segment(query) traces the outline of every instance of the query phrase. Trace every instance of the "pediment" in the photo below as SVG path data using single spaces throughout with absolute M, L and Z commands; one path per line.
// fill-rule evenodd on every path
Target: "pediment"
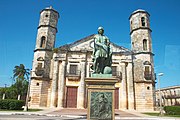
M 61 46 L 58 48 L 61 50 L 68 51 L 66 50 L 71 51 L 78 51 L 76 52 L 81 51 L 93 51 L 94 43 L 94 38 L 95 34 L 93 34 L 89 36 L 74 42 L 73 43 Z M 111 42 L 111 44 L 110 44 L 112 49 L 114 53 L 120 53 L 118 52 L 122 53 L 126 53 L 129 52 L 127 53 L 131 52 L 130 50 L 121 46 L 116 45 L 115 43 Z

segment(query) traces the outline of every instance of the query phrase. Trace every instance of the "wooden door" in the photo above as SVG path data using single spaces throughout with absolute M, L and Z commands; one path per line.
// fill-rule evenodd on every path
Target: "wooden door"
M 67 95 L 66 104 L 67 108 L 76 108 L 77 106 L 77 87 L 67 87 Z
M 119 88 L 116 88 L 115 91 L 115 109 L 119 109 Z

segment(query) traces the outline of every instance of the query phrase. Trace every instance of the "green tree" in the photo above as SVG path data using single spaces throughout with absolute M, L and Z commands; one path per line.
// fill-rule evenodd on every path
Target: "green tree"
M 24 81 L 24 79 L 28 80 L 29 78 L 30 72 L 29 71 L 31 70 L 24 68 L 26 67 L 22 64 L 18 65 L 20 66 L 15 66 L 13 72 L 14 76 L 13 74 L 13 78 L 23 79 Z
M 14 85 L 9 86 L 11 87 L 1 88 L 0 89 L 0 99 L 4 98 L 3 97 L 3 94 L 5 94 L 5 99 L 17 99 L 18 94 L 17 89 Z
M 3 97 L 3 95 L 6 91 L 6 88 L 0 88 L 0 99 L 4 98 Z
M 13 72 L 13 78 L 15 81 L 15 83 L 9 87 L 4 88 L 0 88 L 0 99 L 2 99 L 4 92 L 5 94 L 5 99 L 17 99 L 18 95 L 22 96 L 22 98 L 24 101 L 27 93 L 28 87 L 28 86 L 29 72 L 31 70 L 24 68 L 26 67 L 22 64 L 19 65 L 21 66 L 15 66 Z
M 17 94 L 18 96 L 17 92 L 17 88 L 15 87 L 13 87 L 13 84 L 11 87 L 7 87 L 5 92 L 6 98 L 7 99 L 17 99 Z
M 13 77 L 15 80 L 16 81 L 14 85 L 11 86 L 17 89 L 17 94 L 22 96 L 26 96 L 27 91 L 28 87 L 28 83 L 30 72 L 30 70 L 25 68 L 26 67 L 22 64 L 18 65 L 20 66 L 15 66 L 13 72 Z

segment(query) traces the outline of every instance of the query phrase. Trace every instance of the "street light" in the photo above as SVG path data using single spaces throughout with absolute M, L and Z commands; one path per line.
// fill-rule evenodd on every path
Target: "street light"
M 163 76 L 165 74 L 163 73 L 159 73 L 158 76 L 158 80 L 159 92 L 159 97 L 160 109 L 160 116 L 164 115 L 163 114 L 162 107 L 162 98 L 160 88 L 160 76 Z

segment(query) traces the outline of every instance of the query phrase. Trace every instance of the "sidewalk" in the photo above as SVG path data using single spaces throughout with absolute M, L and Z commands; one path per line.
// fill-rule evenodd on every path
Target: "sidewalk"
M 32 115 L 43 116 L 60 117 L 68 117 L 72 119 L 86 119 L 87 117 L 87 110 L 85 109 L 73 109 L 67 108 L 61 109 L 55 108 L 51 108 L 49 109 L 45 109 L 41 111 L 31 112 L 24 112 L 26 111 L 18 112 L 4 111 L 0 111 L 0 115 Z M 123 111 L 121 110 L 115 110 L 115 118 L 116 120 L 119 119 L 131 119 L 136 120 L 134 119 L 141 120 L 180 120 L 180 118 L 164 117 L 148 116 L 150 115 L 141 114 L 140 112 L 136 111 L 131 111 L 127 110 Z

